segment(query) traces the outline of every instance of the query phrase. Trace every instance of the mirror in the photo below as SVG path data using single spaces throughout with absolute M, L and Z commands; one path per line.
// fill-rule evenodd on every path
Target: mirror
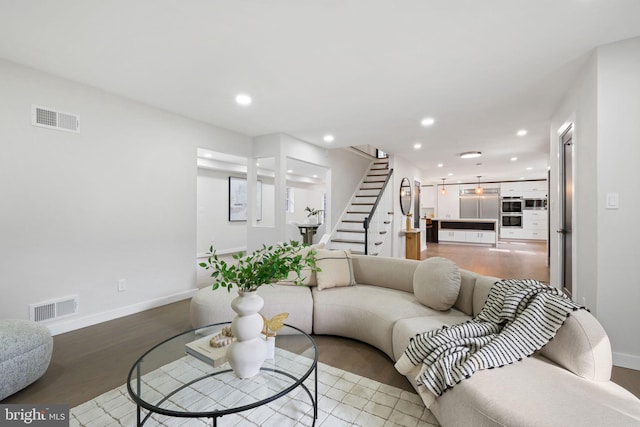
M 411 208 L 411 193 L 412 191 L 410 181 L 406 177 L 402 179 L 400 187 L 400 204 L 401 210 L 403 215 L 409 215 Z

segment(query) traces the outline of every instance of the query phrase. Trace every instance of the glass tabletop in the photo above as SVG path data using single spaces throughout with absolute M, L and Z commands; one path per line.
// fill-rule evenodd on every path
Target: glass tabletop
M 217 333 L 231 322 L 227 322 L 196 329 L 175 336 L 157 345 L 142 355 L 131 368 L 127 382 L 128 392 L 138 405 L 152 412 L 177 417 L 212 418 L 243 411 L 263 405 L 288 393 L 302 384 L 317 366 L 317 346 L 310 336 L 295 327 L 285 325 L 276 335 L 274 357 L 265 361 L 259 373 L 252 378 L 241 379 L 236 376 L 228 363 L 214 363 L 192 352 L 187 354 L 187 345 L 201 339 L 208 341 L 208 337 Z M 308 389 L 304 387 L 310 397 Z

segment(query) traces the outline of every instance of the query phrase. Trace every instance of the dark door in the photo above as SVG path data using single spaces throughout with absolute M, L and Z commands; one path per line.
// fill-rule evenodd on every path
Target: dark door
M 572 217 L 573 187 L 573 154 L 572 125 L 561 137 L 561 209 L 560 213 L 561 217 L 561 226 L 559 230 L 562 250 L 561 257 L 561 271 L 562 285 L 565 292 L 571 297 L 572 295 L 572 281 L 573 277 L 572 264 L 572 256 L 573 252 L 572 243 Z

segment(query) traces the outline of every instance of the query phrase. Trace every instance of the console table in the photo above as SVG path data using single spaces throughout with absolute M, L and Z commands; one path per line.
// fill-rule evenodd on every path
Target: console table
M 316 233 L 319 226 L 318 224 L 297 224 L 300 231 L 300 233 L 303 237 L 303 243 L 309 245 L 313 245 L 313 237 Z
M 420 229 L 410 229 L 408 230 L 404 230 L 405 235 L 406 251 L 406 258 L 408 259 L 421 260 L 421 233 Z

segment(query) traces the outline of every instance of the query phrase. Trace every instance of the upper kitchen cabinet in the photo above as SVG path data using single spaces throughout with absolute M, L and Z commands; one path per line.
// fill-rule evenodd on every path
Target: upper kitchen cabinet
M 543 181 L 528 181 L 522 182 L 523 192 L 523 198 L 532 199 L 543 199 L 547 198 L 547 181 L 545 180 Z
M 421 201 L 421 207 L 429 209 L 435 209 L 437 204 L 437 197 L 436 195 L 437 191 L 435 186 L 431 185 L 432 186 L 423 186 L 420 193 Z
M 451 185 L 445 185 L 446 193 L 443 195 L 441 190 L 443 185 L 437 185 L 437 219 L 459 219 L 460 207 L 459 184 L 453 184 Z
M 524 187 L 523 182 L 502 182 L 500 185 L 500 193 L 501 197 L 517 197 L 522 198 L 524 194 Z

